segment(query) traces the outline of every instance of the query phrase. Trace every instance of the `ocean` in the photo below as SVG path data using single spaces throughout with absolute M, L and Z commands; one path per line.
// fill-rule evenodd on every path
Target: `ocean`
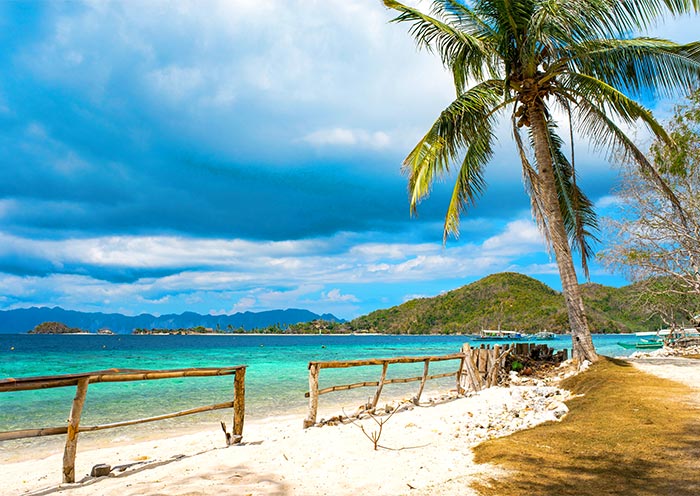
M 158 370 L 197 367 L 226 367 L 246 364 L 246 421 L 281 415 L 304 415 L 308 402 L 304 395 L 308 388 L 308 362 L 318 360 L 343 360 L 405 356 L 440 355 L 458 352 L 464 342 L 480 345 L 466 336 L 356 335 L 208 335 L 204 336 L 62 335 L 24 335 L 0 334 L 0 378 L 38 376 L 94 371 L 113 368 Z M 184 378 L 118 383 L 93 384 L 89 388 L 81 425 L 91 425 L 145 417 L 232 400 L 233 376 L 207 378 Z M 74 386 L 34 391 L 0 393 L 0 431 L 65 425 L 75 391 Z M 218 420 L 225 419 L 230 426 L 231 409 L 143 425 L 136 428 L 157 430 L 218 425 Z M 320 387 L 362 381 L 376 381 L 381 371 L 380 367 L 361 367 L 350 369 L 326 369 L 321 372 Z M 359 388 L 355 390 L 321 396 L 321 407 L 347 408 L 350 412 L 374 393 L 373 388 Z M 632 342 L 637 339 L 632 335 L 594 335 L 594 342 L 600 354 L 623 357 L 634 351 L 617 346 L 618 341 Z M 420 376 L 423 365 L 389 366 L 389 377 Z M 382 397 L 415 394 L 417 383 L 386 386 Z M 570 348 L 571 340 L 568 335 L 543 342 L 557 349 Z M 456 369 L 455 361 L 431 364 L 431 375 Z M 434 389 L 454 387 L 454 378 L 436 380 L 429 386 Z M 136 427 L 102 431 L 90 435 L 115 436 L 115 432 Z M 9 443 L 0 443 L 0 450 L 7 449 Z

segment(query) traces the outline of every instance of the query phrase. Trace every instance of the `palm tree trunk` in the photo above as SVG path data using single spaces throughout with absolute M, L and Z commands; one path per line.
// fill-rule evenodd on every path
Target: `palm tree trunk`
M 536 193 L 541 203 L 550 241 L 553 248 L 559 271 L 572 335 L 572 355 L 574 360 L 582 361 L 587 360 L 594 362 L 598 360 L 598 356 L 593 345 L 584 310 L 583 302 L 574 266 L 570 247 L 558 199 L 547 127 L 544 110 L 541 105 L 535 104 L 530 107 L 528 115 L 530 121 L 538 170 L 538 183 L 536 187 Z

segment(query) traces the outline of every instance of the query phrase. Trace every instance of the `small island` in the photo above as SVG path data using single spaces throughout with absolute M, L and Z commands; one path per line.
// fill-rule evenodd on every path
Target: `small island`
M 172 329 L 164 328 L 153 328 L 149 329 L 143 328 L 137 328 L 132 331 L 132 335 L 182 335 L 205 334 L 221 333 L 220 329 L 216 331 L 214 329 L 201 326 L 196 326 L 196 327 Z
M 83 334 L 90 333 L 89 331 L 82 329 L 73 327 L 69 327 L 63 323 L 57 322 L 44 322 L 37 325 L 32 330 L 28 331 L 28 334 Z

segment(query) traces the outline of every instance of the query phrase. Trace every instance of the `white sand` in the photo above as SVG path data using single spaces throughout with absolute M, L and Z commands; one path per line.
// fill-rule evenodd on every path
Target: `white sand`
M 469 483 L 476 478 L 499 473 L 496 467 L 474 465 L 471 448 L 480 441 L 561 417 L 567 410 L 563 402 L 569 394 L 555 387 L 516 386 L 509 388 L 492 388 L 473 396 L 398 412 L 384 426 L 380 444 L 390 449 L 375 450 L 358 425 L 349 424 L 302 429 L 302 416 L 269 419 L 263 422 L 245 424 L 243 445 L 226 448 L 223 433 L 219 430 L 116 447 L 106 447 L 96 450 L 82 450 L 79 442 L 75 478 L 82 481 L 72 485 L 60 484 L 62 453 L 42 459 L 4 463 L 1 468 L 2 494 L 49 494 L 67 489 L 69 495 L 328 495 L 341 496 L 367 493 L 385 495 L 472 495 Z M 113 469 L 110 476 L 94 479 L 87 476 L 94 465 L 99 463 L 129 466 L 123 471 Z M 360 421 L 369 434 L 378 427 L 371 418 Z
M 380 445 L 388 447 L 375 450 L 358 425 L 350 424 L 301 429 L 303 416 L 277 417 L 245 424 L 243 445 L 226 448 L 222 431 L 217 430 L 96 449 L 90 447 L 96 443 L 89 433 L 81 435 L 76 466 L 77 484 L 61 484 L 62 453 L 39 459 L 19 459 L 29 453 L 2 453 L 0 494 L 40 495 L 66 491 L 69 495 L 172 495 L 176 496 L 213 495 L 354 495 L 366 493 L 385 495 L 471 495 L 470 482 L 500 474 L 499 467 L 474 464 L 471 447 L 486 439 L 559 418 L 568 410 L 562 402 L 569 397 L 568 392 L 541 385 L 490 389 L 468 397 L 400 411 L 384 424 Z M 664 357 L 657 353 L 633 358 L 632 364 L 644 371 L 700 389 L 700 361 L 676 357 Z M 104 462 L 114 467 L 109 477 L 89 478 L 91 466 Z M 367 417 L 361 423 L 368 433 L 376 432 L 377 424 Z M 116 429 L 113 438 L 127 437 L 122 429 Z

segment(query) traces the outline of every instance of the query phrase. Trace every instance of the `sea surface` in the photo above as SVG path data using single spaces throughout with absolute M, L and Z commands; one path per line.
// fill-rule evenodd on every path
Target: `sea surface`
M 465 341 L 477 346 L 482 343 L 467 336 L 353 335 L 208 335 L 204 336 L 64 335 L 25 335 L 0 334 L 0 379 L 85 372 L 115 368 L 160 370 L 196 367 L 224 367 L 246 365 L 246 421 L 281 415 L 303 415 L 309 402 L 303 395 L 308 389 L 308 362 L 318 360 L 344 360 L 406 356 L 440 355 L 458 352 Z M 92 425 L 146 417 L 232 400 L 233 375 L 208 378 L 183 378 L 117 383 L 98 383 L 89 387 L 80 425 Z M 0 431 L 65 425 L 75 391 L 74 386 L 33 391 L 0 393 Z M 359 367 L 350 369 L 323 369 L 320 376 L 320 387 L 363 381 L 377 381 L 381 367 Z M 217 423 L 231 418 L 231 409 L 147 424 L 145 429 L 163 429 Z M 321 407 L 332 405 L 352 411 L 374 393 L 373 388 L 359 388 L 354 390 L 321 396 Z M 637 338 L 632 335 L 594 335 L 594 342 L 599 353 L 611 356 L 624 356 L 634 352 L 618 346 L 617 342 L 634 342 Z M 389 366 L 388 377 L 421 376 L 423 364 Z M 415 393 L 418 383 L 386 386 L 382 395 L 398 397 Z M 558 350 L 572 347 L 569 335 L 542 342 Z M 456 370 L 457 361 L 431 364 L 430 374 Z M 435 380 L 430 386 L 435 389 L 454 387 L 454 378 Z M 100 431 L 111 437 L 126 428 Z

